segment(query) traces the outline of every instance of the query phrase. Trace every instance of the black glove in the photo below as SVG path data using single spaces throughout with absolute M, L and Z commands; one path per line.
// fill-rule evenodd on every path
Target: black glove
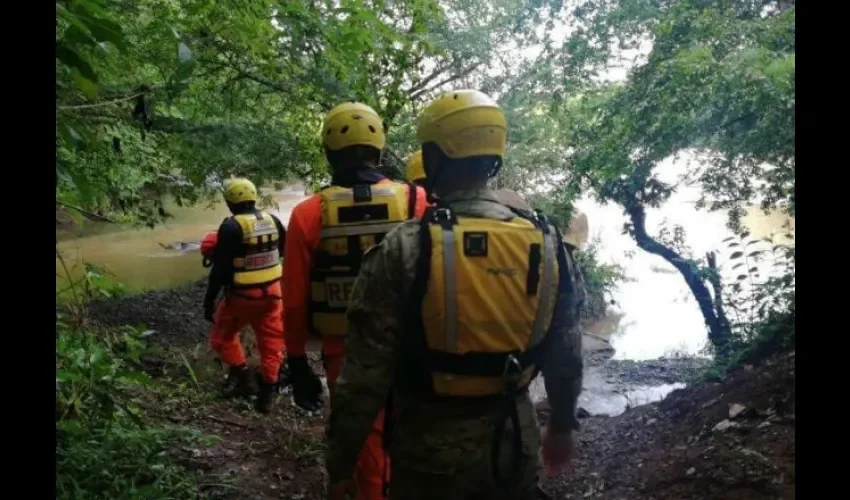
M 323 396 L 323 387 L 320 380 L 309 366 L 306 356 L 289 356 L 287 362 L 289 369 L 289 379 L 292 386 L 294 401 L 296 405 L 308 411 L 315 411 L 321 409 L 323 405 L 322 394 Z
M 210 302 L 204 302 L 204 319 L 210 322 L 214 322 L 213 317 L 215 309 L 214 303 Z

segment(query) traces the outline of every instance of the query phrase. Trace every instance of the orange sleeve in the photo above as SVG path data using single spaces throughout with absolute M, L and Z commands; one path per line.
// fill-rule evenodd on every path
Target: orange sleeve
M 313 196 L 293 207 L 287 231 L 284 265 L 283 301 L 285 309 L 286 350 L 292 357 L 305 355 L 308 336 L 308 304 L 310 292 L 310 275 L 312 268 L 314 251 L 318 246 L 321 228 L 321 200 L 319 196 Z
M 416 185 L 416 198 L 415 217 L 420 219 L 423 215 L 428 206 L 427 194 L 424 188 Z

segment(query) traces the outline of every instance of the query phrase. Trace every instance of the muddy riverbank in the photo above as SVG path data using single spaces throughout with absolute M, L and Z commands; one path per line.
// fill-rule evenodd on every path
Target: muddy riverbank
M 795 352 L 772 356 L 756 365 L 745 365 L 719 383 L 702 383 L 672 393 L 662 401 L 633 408 L 616 417 L 589 417 L 582 420 L 582 429 L 578 432 L 573 468 L 567 475 L 545 481 L 542 488 L 554 499 L 595 498 L 599 499 L 708 500 L 794 499 L 796 494 L 795 399 Z M 541 422 L 547 419 L 546 407 L 540 407 Z
M 585 337 L 586 359 L 585 382 L 573 470 L 564 477 L 543 480 L 541 487 L 554 498 L 652 499 L 663 500 L 726 498 L 763 500 L 794 499 L 795 429 L 794 354 L 769 359 L 757 366 L 746 366 L 721 383 L 703 383 L 680 389 L 708 361 L 698 358 L 678 357 L 639 361 L 612 359 L 614 352 L 604 338 L 592 334 Z M 256 498 L 261 499 L 298 498 L 304 500 L 323 499 L 323 414 L 300 411 L 285 397 L 272 417 L 255 415 L 246 402 L 220 400 L 216 395 L 224 373 L 207 347 L 209 325 L 202 318 L 203 282 L 91 304 L 90 319 L 105 326 L 136 325 L 150 330 L 146 338 L 162 349 L 161 363 L 145 366 L 160 381 L 159 392 L 145 396 L 144 405 L 155 420 L 191 428 L 216 439 L 173 451 L 179 460 L 198 476 L 205 494 L 216 499 Z M 547 421 L 547 406 L 544 398 L 538 406 L 541 423 Z M 311 361 L 320 370 L 315 353 Z M 672 391 L 662 402 L 656 401 Z

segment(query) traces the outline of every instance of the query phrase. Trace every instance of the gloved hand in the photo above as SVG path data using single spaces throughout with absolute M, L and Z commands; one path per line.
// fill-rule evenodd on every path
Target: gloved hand
M 541 449 L 545 473 L 550 477 L 554 475 L 569 471 L 574 450 L 572 431 L 555 432 L 548 428 L 544 432 Z
M 287 364 L 289 368 L 289 378 L 293 391 L 294 402 L 298 406 L 308 411 L 315 411 L 321 409 L 323 405 L 322 395 L 323 391 L 323 387 L 320 380 L 309 366 L 306 356 L 290 356 L 287 360 Z
M 214 318 L 215 305 L 211 302 L 204 302 L 204 318 L 211 323 L 214 322 L 213 316 Z

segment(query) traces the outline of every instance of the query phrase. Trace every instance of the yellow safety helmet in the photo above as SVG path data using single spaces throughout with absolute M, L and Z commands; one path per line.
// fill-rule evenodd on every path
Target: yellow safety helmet
M 495 101 L 484 93 L 474 90 L 459 90 L 444 94 L 426 107 L 421 116 L 417 132 L 417 136 L 423 144 L 434 142 L 447 157 L 455 159 L 487 155 L 504 156 L 507 126 L 504 113 Z
M 224 197 L 227 202 L 233 204 L 252 201 L 256 202 L 258 195 L 256 187 L 253 182 L 245 178 L 235 178 L 225 183 L 224 193 Z
M 348 102 L 336 106 L 325 117 L 322 130 L 322 138 L 323 144 L 328 150 L 335 151 L 351 146 L 360 145 L 370 146 L 380 150 L 384 149 L 386 139 L 382 120 L 374 109 L 362 103 L 354 102 Z
M 414 182 L 427 178 L 424 169 L 422 155 L 422 150 L 420 149 L 412 154 L 408 159 L 406 169 L 406 179 L 410 182 Z

